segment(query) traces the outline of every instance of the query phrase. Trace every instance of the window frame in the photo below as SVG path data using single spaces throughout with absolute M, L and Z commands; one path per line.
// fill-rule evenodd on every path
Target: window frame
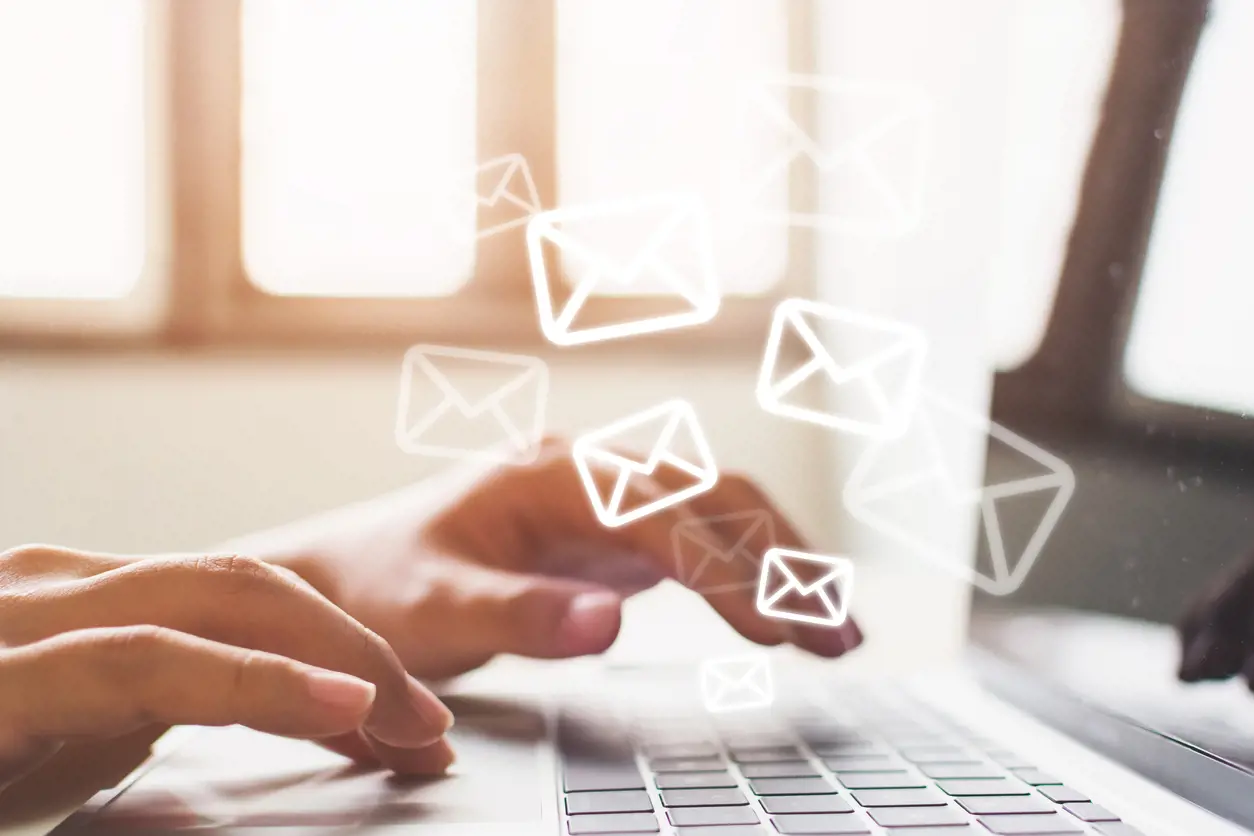
M 394 347 L 421 341 L 536 349 L 546 345 L 536 315 L 523 236 L 501 236 L 481 240 L 472 277 L 449 296 L 418 298 L 297 297 L 272 295 L 249 281 L 242 250 L 241 157 L 241 0 L 149 0 L 150 92 L 150 262 L 138 294 L 123 300 L 0 300 L 0 346 L 25 348 L 206 346 L 225 347 Z M 557 182 L 556 137 L 556 0 L 475 0 L 478 11 L 478 158 L 516 152 L 524 154 L 544 205 L 554 205 Z M 770 308 L 781 299 L 813 288 L 813 240 L 806 230 L 790 229 L 783 278 L 764 295 L 725 297 L 718 317 L 707 326 L 648 335 L 631 341 L 631 350 L 756 355 L 768 332 Z M 815 64 L 811 22 L 814 0 L 789 0 L 789 71 L 806 72 Z M 616 318 L 647 314 L 657 304 L 647 299 L 597 298 L 588 303 L 593 317 L 610 310 Z M 601 343 L 582 352 L 621 352 L 626 346 Z
M 1089 154 L 1080 199 L 1048 324 L 1036 353 L 1019 367 L 996 374 L 993 395 L 993 417 L 1001 422 L 1036 432 L 1114 438 L 1133 443 L 1187 445 L 1245 456 L 1254 454 L 1254 428 L 1248 420 L 1223 411 L 1158 400 L 1136 392 L 1127 384 L 1123 369 L 1134 310 L 1170 148 L 1171 137 L 1192 64 L 1209 18 L 1210 0 L 1123 0 L 1123 23 L 1098 130 Z

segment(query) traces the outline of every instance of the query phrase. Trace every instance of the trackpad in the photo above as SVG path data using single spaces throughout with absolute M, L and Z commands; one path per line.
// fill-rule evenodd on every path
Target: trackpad
M 195 829 L 223 833 L 250 828 L 294 827 L 309 832 L 396 826 L 437 825 L 508 823 L 512 825 L 544 822 L 546 800 L 555 796 L 543 714 L 526 706 L 466 698 L 451 698 L 458 722 L 450 736 L 459 758 L 446 777 L 430 781 L 405 780 L 383 771 L 352 768 L 344 759 L 310 743 L 280 740 L 238 728 L 204 730 L 161 762 L 114 801 L 92 815 L 89 810 L 72 818 L 75 832 L 110 833 Z

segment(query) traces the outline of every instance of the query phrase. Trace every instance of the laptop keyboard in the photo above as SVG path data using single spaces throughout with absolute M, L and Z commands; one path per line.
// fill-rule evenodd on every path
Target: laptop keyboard
M 837 698 L 843 715 L 839 718 L 813 707 L 777 711 L 766 717 L 689 711 L 623 718 L 562 716 L 557 729 L 562 762 L 562 809 L 565 831 L 569 836 L 656 833 L 684 836 L 768 836 L 800 834 L 888 834 L 899 836 L 1048 836 L 1055 834 L 1098 834 L 1102 836 L 1143 836 L 1106 808 L 997 742 L 942 716 L 903 692 L 841 692 Z

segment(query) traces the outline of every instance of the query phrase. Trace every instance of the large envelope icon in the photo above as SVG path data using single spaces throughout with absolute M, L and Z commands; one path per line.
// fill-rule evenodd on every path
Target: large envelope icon
M 1036 561 L 1075 490 L 1074 472 L 1064 461 L 1004 427 L 929 392 L 923 392 L 908 431 L 899 438 L 874 442 L 857 462 L 842 493 L 849 514 L 915 554 L 934 563 L 993 595 L 1007 595 L 1018 589 Z M 956 536 L 953 521 L 977 517 L 981 537 L 987 549 L 987 565 L 978 564 L 966 543 Z M 988 451 L 983 474 L 979 469 Z
M 462 178 L 466 191 L 455 198 L 460 204 L 475 207 L 476 219 L 472 228 L 475 232 L 474 238 L 483 238 L 523 226 L 542 210 L 540 198 L 526 159 L 521 154 L 513 153 L 500 156 L 483 162 Z M 457 225 L 456 230 L 466 229 L 461 225 Z M 462 220 L 459 214 L 454 220 Z
M 407 453 L 498 461 L 527 462 L 537 458 L 545 429 L 545 411 L 549 378 L 547 366 L 540 359 L 528 356 L 431 345 L 415 345 L 407 351 L 402 366 L 399 402 L 395 430 L 397 444 Z
M 671 531 L 677 566 L 677 581 L 696 592 L 706 594 L 752 588 L 757 584 L 754 580 L 738 583 L 721 582 L 713 579 L 718 567 L 729 564 L 737 564 L 753 570 L 750 574 L 755 574 L 759 564 L 759 556 L 752 545 L 755 539 L 774 545 L 776 536 L 773 515 L 767 510 L 750 510 L 682 521 Z M 730 547 L 721 541 L 711 543 L 705 532 L 713 528 L 730 533 L 732 538 Z
M 824 627 L 838 627 L 846 621 L 853 587 L 853 563 L 845 558 L 816 554 L 780 548 L 771 548 L 765 555 L 759 577 L 757 596 L 757 608 L 762 615 Z
M 762 158 L 753 162 L 744 177 L 744 188 L 751 212 L 770 222 L 813 227 L 865 237 L 898 237 L 911 231 L 921 220 L 924 182 L 930 142 L 930 110 L 923 92 L 911 86 L 818 76 L 790 75 L 762 82 L 750 93 L 748 113 L 755 134 L 765 129 L 772 137 Z M 789 181 L 797 171 L 814 182 L 819 208 L 766 209 L 779 204 L 778 195 L 789 193 Z M 811 100 L 817 117 L 814 129 L 808 129 L 794 119 L 789 102 L 800 95 Z
M 619 527 L 678 504 L 713 488 L 719 478 L 710 448 L 691 405 L 681 400 L 674 400 L 654 407 L 577 438 L 572 445 L 573 459 L 597 517 L 606 527 Z M 651 476 L 658 475 L 661 468 L 665 468 L 683 484 L 660 492 Z M 639 438 L 644 440 L 646 453 L 638 456 L 627 452 Z M 696 453 L 685 455 L 680 449 L 685 446 Z
M 700 687 L 706 710 L 711 713 L 721 713 L 768 708 L 774 700 L 774 684 L 769 657 L 761 652 L 747 655 L 706 660 L 700 666 Z
M 713 238 L 707 209 L 697 196 L 681 194 L 652 196 L 619 202 L 562 208 L 538 214 L 527 226 L 527 244 L 542 333 L 555 345 L 574 346 L 703 324 L 715 318 L 722 300 L 714 264 Z M 624 321 L 580 323 L 580 319 L 596 319 L 588 315 L 588 303 L 596 295 L 646 296 L 666 303 L 665 311 Z M 560 301 L 553 292 L 560 284 L 545 256 L 548 248 L 560 250 L 565 272 L 575 279 L 569 298 Z
M 775 310 L 757 385 L 757 398 L 762 408 L 774 414 L 868 437 L 892 437 L 904 433 L 919 390 L 928 345 L 922 332 L 915 327 L 808 300 L 790 298 L 780 303 Z M 808 359 L 789 373 L 781 370 L 786 340 L 799 344 Z M 806 397 L 821 399 L 822 403 L 806 402 Z

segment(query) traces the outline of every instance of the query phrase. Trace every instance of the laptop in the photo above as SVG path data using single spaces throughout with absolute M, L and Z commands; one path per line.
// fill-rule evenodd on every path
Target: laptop
M 56 833 L 404 833 L 416 836 L 531 836 L 876 834 L 882 836 L 1048 836 L 1233 836 L 1254 833 L 1254 696 L 1241 679 L 1187 685 L 1176 680 L 1181 651 L 1174 627 L 1198 594 L 1254 550 L 1248 498 L 1254 488 L 1254 429 L 1238 413 L 1254 404 L 1252 388 L 1228 391 L 1240 374 L 1207 381 L 1207 365 L 1195 363 L 1214 327 L 1162 327 L 1173 316 L 1209 306 L 1218 318 L 1250 278 L 1221 272 L 1239 259 L 1214 258 L 1186 304 L 1174 304 L 1165 268 L 1194 235 L 1221 231 L 1178 222 L 1205 209 L 1189 206 L 1216 146 L 1194 139 L 1220 136 L 1232 113 L 1204 129 L 1206 97 L 1182 97 L 1207 20 L 1207 2 L 1126 2 L 1121 43 L 1050 319 L 1034 357 L 995 376 L 991 416 L 1002 426 L 1069 464 L 1076 491 L 1019 585 L 973 593 L 963 663 L 951 669 L 894 677 L 854 674 L 851 666 L 772 650 L 769 680 L 748 680 L 772 698 L 738 711 L 713 710 L 701 689 L 702 665 L 637 665 L 605 660 L 495 663 L 444 692 L 458 719 L 451 736 L 460 758 L 446 778 L 416 782 L 357 768 L 309 743 L 279 740 L 240 729 L 179 729 L 160 740 L 144 766 L 61 821 Z M 1002 556 L 1040 520 L 1040 507 L 1014 503 L 998 508 Z M 988 445 L 985 480 L 1011 469 L 1006 446 Z M 999 553 L 985 536 L 970 566 L 995 573 Z M 1243 48 L 1205 55 L 1204 82 Z M 1254 218 L 1249 191 L 1225 210 Z M 1244 156 L 1229 160 L 1229 178 L 1251 170 Z M 1209 9 L 1222 23 L 1244 0 Z M 1190 251 L 1221 253 L 1224 243 L 1210 240 Z M 766 657 L 750 654 L 740 659 L 752 669 Z

